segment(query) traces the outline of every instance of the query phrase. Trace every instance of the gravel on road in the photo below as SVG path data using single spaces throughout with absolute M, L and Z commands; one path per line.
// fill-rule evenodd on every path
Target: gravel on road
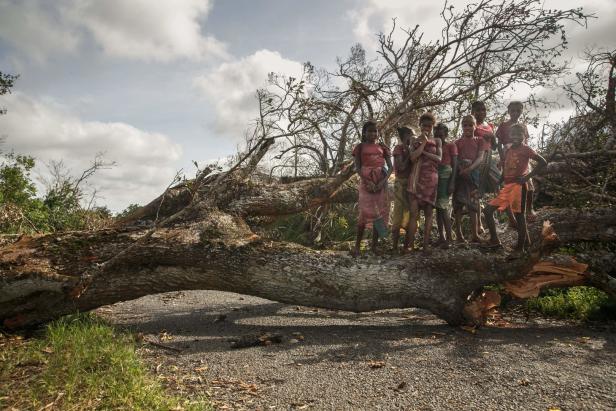
M 213 291 L 183 291 L 149 296 L 101 308 L 96 311 L 112 323 L 138 333 L 145 342 L 139 350 L 152 369 L 172 392 L 192 398 L 206 393 L 217 409 L 407 410 L 457 409 L 466 410 L 612 410 L 616 409 L 616 324 L 586 325 L 504 313 L 500 326 L 488 326 L 474 332 L 450 326 L 424 310 L 400 309 L 363 313 L 353 313 L 287 305 L 249 296 Z M 261 345 L 240 349 L 232 349 L 232 340 L 257 341 Z M 275 338 L 259 337 L 268 334 Z

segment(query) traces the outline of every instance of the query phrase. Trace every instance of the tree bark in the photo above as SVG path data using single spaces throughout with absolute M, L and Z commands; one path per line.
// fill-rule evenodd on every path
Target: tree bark
M 302 181 L 285 185 L 264 183 L 230 175 L 222 187 L 210 187 L 207 178 L 188 204 L 185 198 L 178 196 L 182 205 L 175 214 L 162 216 L 160 222 L 153 226 L 124 226 L 92 232 L 69 232 L 20 238 L 0 248 L 0 318 L 7 327 L 23 327 L 47 321 L 77 310 L 81 311 L 150 294 L 189 289 L 206 289 L 228 291 L 257 296 L 286 303 L 354 311 L 367 311 L 389 308 L 418 307 L 428 309 L 452 325 L 470 321 L 464 309 L 470 294 L 481 286 L 519 280 L 557 244 L 585 241 L 614 241 L 616 237 L 616 214 L 612 208 L 589 210 L 543 210 L 530 230 L 535 245 L 531 252 L 513 257 L 505 252 L 486 252 L 477 248 L 458 246 L 448 250 L 436 250 L 429 256 L 417 253 L 401 256 L 352 258 L 346 252 L 318 251 L 290 243 L 270 241 L 254 234 L 243 218 L 249 216 L 278 215 L 293 213 L 335 199 L 352 172 L 347 169 L 334 178 Z M 559 238 L 548 241 L 543 223 L 549 221 Z M 511 245 L 515 238 L 510 235 L 501 239 Z M 595 284 L 614 284 L 605 279 Z

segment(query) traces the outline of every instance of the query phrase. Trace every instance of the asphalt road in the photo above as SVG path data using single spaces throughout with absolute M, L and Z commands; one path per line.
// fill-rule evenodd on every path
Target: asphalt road
M 142 334 L 143 342 L 140 351 L 152 369 L 171 391 L 190 399 L 206 393 L 218 409 L 413 410 L 449 409 L 462 410 L 616 410 L 616 324 L 582 325 L 533 317 L 529 320 L 515 311 L 505 312 L 498 326 L 485 327 L 474 333 L 449 326 L 426 311 L 414 309 L 381 311 L 361 314 L 291 306 L 257 298 L 213 291 L 185 291 L 149 296 L 99 309 L 98 313 L 115 324 Z M 240 349 L 231 348 L 231 339 L 250 342 L 268 332 L 272 338 L 261 345 Z

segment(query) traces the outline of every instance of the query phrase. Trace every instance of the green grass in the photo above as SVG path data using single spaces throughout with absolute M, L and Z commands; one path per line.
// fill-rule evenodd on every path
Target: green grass
M 53 403 L 52 409 L 69 410 L 203 410 L 211 408 L 205 400 L 194 401 L 182 400 L 167 395 L 159 382 L 149 374 L 136 352 L 136 343 L 129 333 L 117 331 L 92 315 L 82 314 L 63 318 L 48 325 L 44 337 L 24 340 L 13 337 L 0 338 L 0 409 L 39 409 Z
M 591 287 L 580 286 L 566 289 L 549 289 L 543 292 L 539 297 L 535 298 L 529 299 L 527 303 L 529 308 L 547 316 L 580 320 L 586 321 L 601 320 L 612 320 L 616 319 L 616 301 L 609 298 L 607 294 L 595 288 Z

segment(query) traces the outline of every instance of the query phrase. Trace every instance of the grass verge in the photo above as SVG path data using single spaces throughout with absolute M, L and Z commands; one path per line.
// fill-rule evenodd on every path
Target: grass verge
M 129 333 L 117 331 L 91 314 L 68 316 L 49 324 L 41 338 L 24 339 L 20 337 L 0 335 L 0 409 L 113 410 L 210 410 L 210 405 L 206 400 L 190 401 L 168 396 L 159 382 L 149 374 L 136 352 L 136 343 Z
M 528 308 L 532 310 L 537 311 L 544 315 L 559 318 L 567 318 L 586 321 L 611 320 L 616 320 L 616 301 L 609 298 L 607 294 L 595 288 L 591 287 L 580 286 L 563 289 L 546 289 L 538 298 L 532 298 L 527 301 Z

